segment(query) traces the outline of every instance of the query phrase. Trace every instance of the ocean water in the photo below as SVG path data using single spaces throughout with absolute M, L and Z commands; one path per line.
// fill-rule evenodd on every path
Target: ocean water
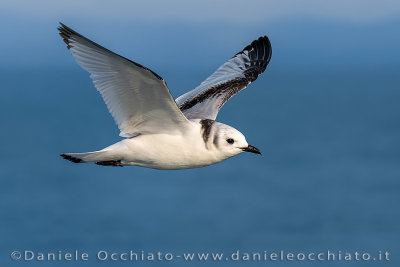
M 193 170 L 163 171 L 134 167 L 115 168 L 86 164 L 73 164 L 59 157 L 60 153 L 98 150 L 119 140 L 118 131 L 101 98 L 92 85 L 86 73 L 77 67 L 69 69 L 3 70 L 0 109 L 2 116 L 0 166 L 0 266 L 115 266 L 139 263 L 128 261 L 98 261 L 95 254 L 101 250 L 120 253 L 132 251 L 152 253 L 220 252 L 230 255 L 235 252 L 287 252 L 302 253 L 334 251 L 349 252 L 369 252 L 374 256 L 380 251 L 390 251 L 390 261 L 370 262 L 379 266 L 399 266 L 400 234 L 400 78 L 394 71 L 349 72 L 337 73 L 304 71 L 284 73 L 271 70 L 226 104 L 217 119 L 238 129 L 247 136 L 247 141 L 262 150 L 263 156 L 245 153 L 216 165 Z M 11 251 L 26 251 L 49 253 L 85 252 L 89 254 L 89 261 L 33 261 L 11 260 Z M 208 74 L 172 70 L 162 74 L 175 97 L 197 85 Z M 139 265 L 154 266 L 172 265 L 177 266 L 230 266 L 232 261 L 186 261 L 176 258 L 172 261 L 140 261 Z M 233 262 L 237 266 L 272 264 L 276 267 L 295 263 L 291 261 L 241 261 Z M 366 262 L 329 261 L 329 266 L 360 266 Z M 306 265 L 308 261 L 300 261 L 294 264 Z

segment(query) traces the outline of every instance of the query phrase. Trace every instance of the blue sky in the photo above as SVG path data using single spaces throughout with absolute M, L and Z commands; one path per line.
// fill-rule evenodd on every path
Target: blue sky
M 170 67 L 203 70 L 203 66 L 210 66 L 205 72 L 212 71 L 221 63 L 260 35 L 268 34 L 273 44 L 273 57 L 271 64 L 276 70 L 307 71 L 337 71 L 357 70 L 361 71 L 394 70 L 400 66 L 400 57 L 398 51 L 400 44 L 400 37 L 398 33 L 400 22 L 400 1 L 364 1 L 360 0 L 346 1 L 320 1 L 316 0 L 296 1 L 264 1 L 260 0 L 246 1 L 184 1 L 180 0 L 166 1 L 106 1 L 102 0 L 70 1 L 54 1 L 48 0 L 34 1 L 23 0 L 19 1 L 2 1 L 0 5 L 0 30 L 6 38 L 2 38 L 0 68 L 64 67 L 71 66 L 72 61 L 59 38 L 56 30 L 57 22 L 61 21 L 95 41 L 121 54 L 159 71 L 167 71 Z
M 22 15 L 33 18 L 59 18 L 60 16 L 90 20 L 97 19 L 107 20 L 132 21 L 138 20 L 153 21 L 177 20 L 189 22 L 225 21 L 242 24 L 250 24 L 269 21 L 284 20 L 296 18 L 313 17 L 355 23 L 370 23 L 398 16 L 400 12 L 400 3 L 395 0 L 370 1 L 360 0 L 347 1 L 343 0 L 328 1 L 310 0 L 297 1 L 291 0 L 274 1 L 270 0 L 253 0 L 249 1 L 227 0 L 214 1 L 210 0 L 196 1 L 173 0 L 167 1 L 121 1 L 91 0 L 81 1 L 77 0 L 67 1 L 41 0 L 37 1 L 23 0 L 9 1 L 2 1 L 2 12 Z

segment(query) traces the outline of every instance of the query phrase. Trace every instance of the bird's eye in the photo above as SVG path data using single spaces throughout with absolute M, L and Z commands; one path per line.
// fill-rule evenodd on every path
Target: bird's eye
M 233 144 L 234 142 L 234 140 L 230 138 L 226 140 L 229 144 Z

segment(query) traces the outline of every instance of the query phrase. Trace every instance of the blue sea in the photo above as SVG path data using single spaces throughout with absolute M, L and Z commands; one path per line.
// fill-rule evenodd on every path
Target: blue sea
M 2 96 L 0 100 L 2 119 L 0 165 L 0 266 L 125 266 L 129 265 L 162 266 L 201 266 L 296 265 L 362 266 L 366 261 L 271 261 L 231 260 L 232 253 L 311 253 L 328 252 L 371 253 L 371 258 L 388 251 L 390 261 L 367 261 L 372 266 L 399 266 L 400 234 L 400 77 L 395 71 L 343 72 L 312 71 L 284 72 L 269 70 L 255 82 L 228 102 L 221 111 L 217 119 L 236 128 L 245 134 L 248 142 L 261 150 L 262 156 L 246 153 L 212 166 L 193 170 L 162 171 L 136 167 L 105 167 L 92 164 L 74 164 L 60 158 L 59 153 L 94 151 L 120 140 L 118 129 L 84 70 L 69 68 L 10 69 L 2 71 Z M 173 69 L 158 73 L 166 79 L 174 97 L 194 87 L 204 79 L 208 73 Z M 119 254 L 132 251 L 139 253 L 160 253 L 175 255 L 173 260 L 114 261 L 109 259 L 102 261 L 96 258 L 99 251 Z M 12 260 L 12 251 L 40 253 L 88 253 L 88 260 Z M 185 261 L 177 256 L 191 252 L 225 253 L 222 261 Z

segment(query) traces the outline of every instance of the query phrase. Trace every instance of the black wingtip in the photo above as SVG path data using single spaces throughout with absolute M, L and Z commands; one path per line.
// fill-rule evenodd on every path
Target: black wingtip
M 69 27 L 64 24 L 61 22 L 59 22 L 60 26 L 56 28 L 61 32 L 61 31 L 65 32 L 64 31 L 69 33 L 70 34 L 75 33 L 76 35 L 76 32 Z
M 272 48 L 271 43 L 268 37 L 266 36 L 262 36 L 255 40 L 248 46 L 244 49 L 242 50 L 247 50 L 249 51 L 253 49 L 255 53 L 250 53 L 250 56 L 254 57 L 249 59 L 259 60 L 262 60 L 266 62 L 266 64 L 268 64 L 271 58 L 272 54 Z
M 60 154 L 60 156 L 67 160 L 68 160 L 74 163 L 83 163 L 83 160 L 78 158 L 76 158 L 66 154 Z
M 59 30 L 59 34 L 62 38 L 65 43 L 67 44 L 67 48 L 69 49 L 73 46 L 70 45 L 70 39 L 74 31 L 62 23 L 60 21 L 59 24 L 62 25 L 56 28 Z
M 73 38 L 73 34 L 75 36 L 82 37 L 82 35 L 81 35 L 72 29 L 61 22 L 58 23 L 62 26 L 57 27 L 58 31 L 59 29 L 59 34 L 63 39 L 63 41 L 67 44 L 67 48 L 70 49 L 72 47 L 71 40 Z
M 256 80 L 259 74 L 263 73 L 267 67 L 270 61 L 272 54 L 272 47 L 269 38 L 266 36 L 262 36 L 257 39 L 253 41 L 250 45 L 246 46 L 243 50 L 236 54 L 234 57 L 245 52 L 247 52 L 250 62 L 250 64 L 244 73 L 247 78 L 251 81 Z
M 261 43 L 262 43 L 263 47 L 265 47 L 265 52 L 266 50 L 265 56 L 264 56 L 267 63 L 268 64 L 271 58 L 272 54 L 272 48 L 271 43 L 268 37 L 266 36 L 261 36 L 257 41 Z
M 258 49 L 260 53 L 257 53 L 256 55 L 258 59 L 263 59 L 267 61 L 269 61 L 271 57 L 272 53 L 272 48 L 271 43 L 268 37 L 266 36 L 262 36 L 257 39 L 253 41 L 250 45 L 247 45 L 244 49 L 233 56 L 234 57 L 239 54 L 243 53 L 245 51 L 251 51 L 253 48 L 256 52 Z M 265 52 L 264 54 L 264 50 L 265 48 Z

